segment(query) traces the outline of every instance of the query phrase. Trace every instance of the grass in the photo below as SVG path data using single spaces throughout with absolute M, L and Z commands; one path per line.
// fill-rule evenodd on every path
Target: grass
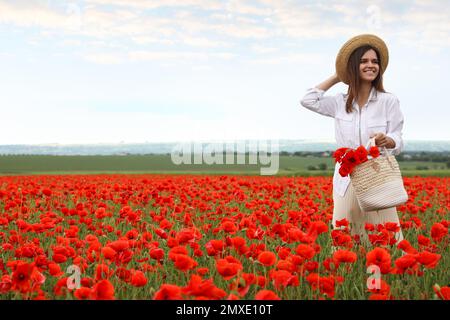
M 266 167 L 270 165 L 230 164 L 222 164 L 176 165 L 172 163 L 170 155 L 138 155 L 116 156 L 57 156 L 35 155 L 9 155 L 0 157 L 0 175 L 51 174 L 113 174 L 117 173 L 130 174 L 142 174 L 146 173 L 165 174 L 230 174 L 259 175 L 261 167 Z M 289 176 L 332 176 L 334 165 L 333 158 L 288 156 L 280 156 L 278 175 Z M 445 168 L 447 164 L 438 162 L 416 161 L 412 162 L 398 162 L 404 176 L 450 176 L 450 169 Z M 317 167 L 326 165 L 327 170 L 311 170 L 311 167 Z M 417 170 L 417 167 L 428 167 L 428 170 Z

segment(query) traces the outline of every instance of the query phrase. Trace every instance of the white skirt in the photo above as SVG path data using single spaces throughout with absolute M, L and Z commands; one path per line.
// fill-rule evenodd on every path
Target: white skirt
M 351 233 L 359 235 L 363 241 L 368 241 L 368 236 L 365 227 L 366 222 L 375 225 L 390 222 L 396 223 L 400 226 L 399 218 L 395 207 L 375 211 L 363 212 L 359 205 L 351 181 L 343 197 L 333 190 L 333 199 L 334 203 L 332 223 L 334 229 L 336 226 L 336 221 L 344 219 L 344 218 L 351 223 Z M 404 238 L 401 229 L 395 236 L 398 244 Z

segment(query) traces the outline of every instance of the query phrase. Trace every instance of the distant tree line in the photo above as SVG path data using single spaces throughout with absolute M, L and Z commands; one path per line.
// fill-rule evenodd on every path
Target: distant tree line
M 413 152 L 409 151 L 407 152 L 403 152 L 399 155 L 395 156 L 398 161 L 418 161 L 441 162 L 445 162 L 450 161 L 450 152 L 446 151 L 442 152 Z M 326 151 L 315 152 L 307 151 L 298 151 L 292 152 L 284 151 L 280 152 L 280 155 L 285 156 L 299 156 L 303 157 L 307 156 L 320 157 L 331 157 L 334 151 L 328 150 Z

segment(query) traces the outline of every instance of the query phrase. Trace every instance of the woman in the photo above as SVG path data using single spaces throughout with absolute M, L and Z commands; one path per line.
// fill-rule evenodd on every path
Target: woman
M 386 92 L 383 87 L 382 75 L 388 65 L 388 51 L 384 41 L 373 35 L 359 35 L 349 40 L 341 49 L 336 60 L 336 73 L 315 87 L 308 90 L 301 103 L 305 108 L 335 119 L 335 136 L 338 147 L 345 147 L 356 148 L 361 145 L 366 145 L 370 138 L 375 137 L 375 142 L 378 147 L 385 147 L 395 155 L 399 154 L 403 148 L 402 134 L 403 118 L 398 99 L 394 94 Z M 333 197 L 334 205 L 332 223 L 336 229 L 336 222 L 345 218 L 351 223 L 352 234 L 358 235 L 367 240 L 365 228 L 365 223 L 377 224 L 389 222 L 394 222 L 400 226 L 398 215 L 395 207 L 372 212 L 363 212 L 359 206 L 349 177 L 342 177 L 339 173 L 339 163 L 337 163 L 335 169 L 333 180 Z M 334 96 L 325 96 L 324 92 L 341 81 L 349 85 L 347 94 L 338 94 Z M 404 238 L 400 229 L 395 235 L 398 243 Z

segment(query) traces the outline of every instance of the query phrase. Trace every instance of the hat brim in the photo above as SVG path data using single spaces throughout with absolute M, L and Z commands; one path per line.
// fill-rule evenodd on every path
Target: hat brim
M 362 34 L 352 38 L 345 43 L 341 48 L 336 58 L 336 71 L 337 75 L 341 81 L 347 84 L 349 83 L 348 73 L 347 72 L 347 65 L 351 54 L 358 48 L 365 45 L 369 45 L 377 49 L 380 55 L 379 59 L 381 60 L 381 70 L 383 74 L 386 69 L 388 65 L 389 59 L 388 49 L 384 41 L 380 38 L 374 35 L 370 34 Z

